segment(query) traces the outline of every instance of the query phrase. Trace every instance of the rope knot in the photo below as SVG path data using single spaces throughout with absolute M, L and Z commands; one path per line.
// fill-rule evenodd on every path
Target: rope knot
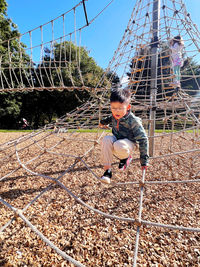
M 140 220 L 136 219 L 135 220 L 134 224 L 139 227 L 143 224 L 142 223 Z

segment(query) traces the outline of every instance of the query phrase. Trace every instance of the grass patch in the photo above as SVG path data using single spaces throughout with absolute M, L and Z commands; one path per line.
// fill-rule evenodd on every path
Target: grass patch
M 6 132 L 4 133 L 9 132 L 7 133 L 12 132 L 31 132 L 34 130 L 20 130 L 22 129 L 18 130 L 10 129 L 12 130 L 8 129 L 10 130 L 6 129 L 0 129 L 0 132 Z
M 87 133 L 92 133 L 103 132 L 103 131 L 107 132 L 111 132 L 113 130 L 109 129 L 101 129 L 96 128 L 92 129 L 69 129 L 68 132 L 74 132 L 72 131 Z
M 110 129 L 101 129 L 95 128 L 93 129 L 68 129 L 67 132 L 71 132 L 70 133 L 74 131 L 78 132 L 87 133 L 93 133 L 102 132 L 104 131 L 110 133 L 113 131 Z M 4 129 L 0 129 L 0 132 L 6 133 L 13 132 L 32 132 L 35 130 L 17 130 L 11 129 L 13 130 Z M 155 133 L 164 133 L 162 132 L 168 133 L 175 132 L 179 132 L 179 130 L 167 130 L 157 129 L 156 128 Z M 195 130 L 185 130 L 185 132 L 190 133 L 191 133 Z M 200 128 L 198 131 L 196 128 L 195 132 L 196 131 L 200 133 Z M 49 131 L 54 131 L 52 130 L 46 130 Z M 36 129 L 35 131 L 37 131 Z
M 107 132 L 111 132 L 111 130 L 109 129 L 101 129 L 95 128 L 93 129 L 68 129 L 67 132 L 74 132 L 72 131 L 87 133 L 94 133 L 106 131 Z M 32 132 L 35 130 L 22 130 L 6 129 L 0 129 L 0 132 L 6 133 L 15 132 Z M 52 130 L 46 130 L 49 131 L 54 131 Z M 35 131 L 37 131 L 36 129 Z

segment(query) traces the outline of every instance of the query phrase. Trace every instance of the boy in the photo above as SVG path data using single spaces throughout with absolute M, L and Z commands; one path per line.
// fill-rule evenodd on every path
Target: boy
M 104 167 L 104 175 L 100 178 L 101 182 L 109 184 L 112 176 L 112 172 L 111 167 L 113 154 L 120 159 L 119 166 L 119 170 L 124 171 L 129 166 L 132 160 L 131 153 L 134 147 L 134 143 L 139 143 L 140 157 L 140 161 L 142 169 L 146 169 L 148 164 L 148 140 L 140 118 L 136 117 L 130 110 L 131 93 L 129 89 L 124 89 L 119 88 L 111 90 L 110 103 L 112 115 L 100 121 L 100 127 L 103 128 L 107 125 L 112 122 L 112 136 L 105 136 L 102 141 L 101 151 L 102 156 L 102 160 Z

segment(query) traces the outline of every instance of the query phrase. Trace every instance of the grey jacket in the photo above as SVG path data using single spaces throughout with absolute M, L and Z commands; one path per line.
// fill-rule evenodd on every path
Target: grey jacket
M 118 120 L 112 115 L 106 118 L 101 120 L 100 123 L 104 125 L 107 125 L 112 123 L 112 132 L 114 136 L 118 139 L 124 139 L 126 138 L 135 143 L 139 143 L 140 157 L 141 166 L 147 166 L 148 164 L 148 160 L 149 156 L 148 153 L 148 138 L 144 129 L 142 125 L 142 122 L 140 118 L 135 116 L 132 112 L 128 111 L 126 115 L 120 119 Z

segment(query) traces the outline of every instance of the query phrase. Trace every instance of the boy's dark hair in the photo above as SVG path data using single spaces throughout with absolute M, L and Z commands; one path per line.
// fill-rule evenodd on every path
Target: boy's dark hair
M 111 89 L 110 102 L 118 102 L 123 103 L 127 102 L 129 103 L 131 99 L 131 92 L 129 88 L 113 88 Z

